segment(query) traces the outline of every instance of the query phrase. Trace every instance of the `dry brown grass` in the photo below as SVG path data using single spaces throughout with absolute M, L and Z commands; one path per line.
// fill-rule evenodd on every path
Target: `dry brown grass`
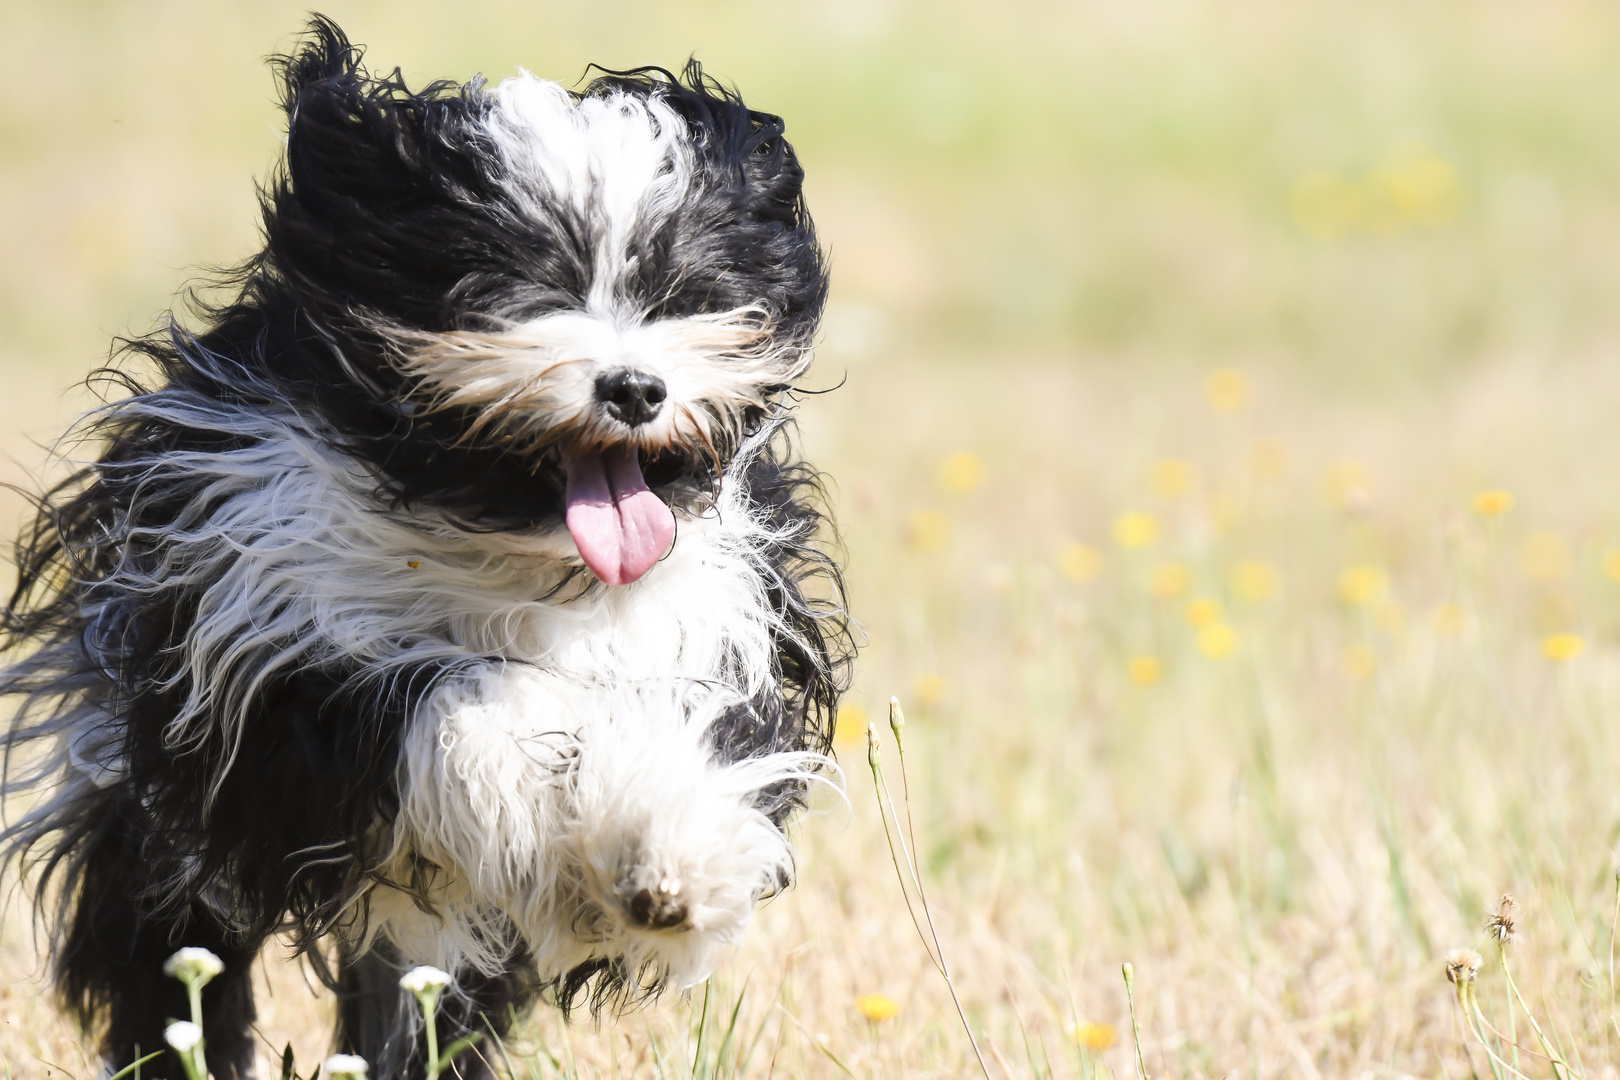
M 812 198 L 835 254 L 839 284 L 819 378 L 848 385 L 803 406 L 807 446 L 834 479 L 857 616 L 869 635 L 840 746 L 850 804 L 802 822 L 800 886 L 765 908 L 744 950 L 716 977 L 710 1008 L 757 1042 L 746 1075 L 882 1077 L 964 1076 L 974 1069 L 947 996 L 909 926 L 878 822 L 859 732 L 893 692 L 907 702 L 914 794 L 929 890 L 968 1011 L 1000 1073 L 1084 1077 L 1091 1065 L 1065 1031 L 1076 1020 L 1113 1025 L 1122 1037 L 1101 1056 L 1115 1077 L 1134 1073 L 1118 965 L 1133 961 L 1147 1068 L 1154 1076 L 1464 1076 L 1489 1067 L 1464 1049 L 1441 959 L 1455 945 L 1487 953 L 1478 994 L 1502 1026 L 1506 991 L 1480 927 L 1503 890 L 1523 904 L 1513 970 L 1537 1017 L 1591 1078 L 1616 1076 L 1606 968 L 1620 820 L 1620 588 L 1604 561 L 1620 543 L 1616 228 L 1616 17 L 1595 3 L 1279 5 L 1001 5 L 584 9 L 544 14 L 492 3 L 451 20 L 431 7 L 332 4 L 334 14 L 408 72 L 576 71 L 585 58 L 677 60 L 691 48 L 788 116 L 812 168 Z M 291 7 L 7 10 L 13 65 L 0 79 L 0 344 L 7 479 L 38 469 L 25 437 L 50 438 L 78 402 L 57 392 L 97 356 L 109 331 L 145 322 L 191 263 L 232 259 L 251 243 L 248 177 L 275 153 L 261 57 L 296 20 Z M 616 1022 L 566 1028 L 544 1010 L 513 1048 L 524 1077 L 691 1074 L 701 990 Z M 92 1072 L 35 981 L 28 925 L 14 904 L 0 929 L 0 1062 L 17 1077 Z M 267 961 L 263 1029 L 309 1064 L 323 1053 L 328 1010 L 293 965 Z M 1373 202 L 1412 143 L 1448 163 L 1458 202 L 1395 226 Z M 1213 407 L 1206 378 L 1218 366 L 1241 371 L 1248 394 L 1236 409 Z M 1151 514 L 1157 542 L 1126 549 L 1113 533 L 1125 512 Z M 1351 212 L 1315 204 L 1324 169 L 1360 194 Z M 865 993 L 893 997 L 900 1016 L 869 1023 L 854 1004 Z M 1487 489 L 1515 497 L 1498 518 L 1473 509 Z M 1548 636 L 1578 635 L 1580 656 L 1549 659 Z M 1335 237 L 1335 212 L 1365 214 Z

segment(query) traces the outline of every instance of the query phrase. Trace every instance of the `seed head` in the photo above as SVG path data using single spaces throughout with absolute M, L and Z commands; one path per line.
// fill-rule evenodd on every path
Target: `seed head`
M 364 1058 L 348 1054 L 334 1054 L 326 1059 L 322 1071 L 329 1080 L 366 1080 L 368 1065 Z
M 190 1021 L 177 1021 L 167 1026 L 164 1031 L 164 1039 L 173 1049 L 182 1054 L 190 1053 L 202 1041 L 203 1033 L 200 1026 Z
M 166 960 L 162 969 L 165 974 L 181 981 L 189 987 L 202 987 L 224 970 L 224 962 L 207 948 L 187 947 L 177 951 Z
M 878 768 L 880 764 L 880 749 L 875 722 L 869 722 L 867 726 L 868 750 L 868 758 L 870 767 L 874 769 Z
M 1472 950 L 1459 948 L 1451 950 L 1445 957 L 1446 973 L 1449 981 L 1454 984 L 1474 983 L 1481 961 L 1480 954 Z
M 1512 942 L 1516 935 L 1516 920 L 1518 905 L 1514 897 L 1509 894 L 1502 894 L 1497 911 L 1489 916 L 1484 928 L 1487 934 L 1501 945 L 1506 945 Z

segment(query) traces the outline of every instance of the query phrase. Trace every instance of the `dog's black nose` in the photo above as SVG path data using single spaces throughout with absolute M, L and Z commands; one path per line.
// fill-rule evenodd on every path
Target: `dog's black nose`
M 657 889 L 641 888 L 629 901 L 629 914 L 633 924 L 644 929 L 661 930 L 676 928 L 684 924 L 688 916 L 688 907 L 679 894 L 680 888 L 679 883 L 665 881 Z
M 655 418 L 667 396 L 667 388 L 662 379 L 647 373 L 630 369 L 622 369 L 601 375 L 595 382 L 595 393 L 608 415 L 631 427 L 642 425 Z

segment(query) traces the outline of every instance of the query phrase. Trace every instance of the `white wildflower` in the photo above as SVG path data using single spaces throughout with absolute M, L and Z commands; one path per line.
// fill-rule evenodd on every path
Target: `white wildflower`
M 165 1041 L 175 1050 L 183 1054 L 189 1053 L 196 1048 L 203 1038 L 202 1028 L 191 1021 L 177 1021 L 165 1028 L 164 1035 Z
M 417 997 L 430 996 L 436 999 L 439 993 L 451 983 L 451 976 L 446 972 L 435 967 L 425 965 L 413 968 L 400 979 L 400 986 Z
M 356 1055 L 344 1054 L 335 1054 L 326 1059 L 322 1071 L 327 1080 L 365 1080 L 369 1068 L 365 1059 Z
M 189 987 L 195 985 L 199 988 L 224 971 L 224 962 L 207 948 L 187 947 L 179 950 L 166 960 L 162 969 L 165 974 L 183 982 Z

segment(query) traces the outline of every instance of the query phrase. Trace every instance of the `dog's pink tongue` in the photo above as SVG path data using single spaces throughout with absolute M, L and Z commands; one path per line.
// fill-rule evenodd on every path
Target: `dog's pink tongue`
M 646 485 L 635 448 L 616 447 L 602 452 L 576 455 L 567 462 L 565 522 L 585 563 L 600 580 L 609 585 L 625 585 L 640 579 L 668 550 L 675 534 L 673 513 Z

